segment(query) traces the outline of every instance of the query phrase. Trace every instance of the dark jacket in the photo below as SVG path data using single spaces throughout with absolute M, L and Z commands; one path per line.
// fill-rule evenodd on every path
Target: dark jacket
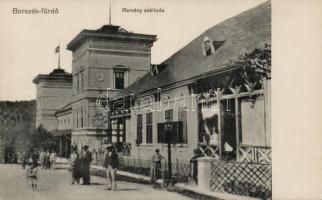
M 87 151 L 83 154 L 82 159 L 82 160 L 84 164 L 89 166 L 91 161 L 92 161 L 92 156 L 91 152 Z
M 110 156 L 108 151 L 107 154 L 106 152 L 104 163 L 104 167 L 107 168 L 108 168 L 108 165 L 111 165 L 113 169 L 118 168 L 119 162 L 118 156 L 116 152 L 114 151 L 112 151 Z

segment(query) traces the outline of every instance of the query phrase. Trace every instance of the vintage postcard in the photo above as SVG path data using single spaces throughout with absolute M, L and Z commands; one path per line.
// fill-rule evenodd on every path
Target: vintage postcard
M 274 192 L 274 179 L 272 165 L 275 161 L 272 152 L 276 152 L 272 140 L 276 136 L 272 128 L 272 87 L 276 68 L 272 36 L 274 2 L 265 0 L 213 1 L 184 1 L 106 0 L 88 1 L 64 0 L 52 1 L 48 0 L 12 1 L 1 1 L 0 26 L 1 57 L 0 76 L 0 199 L 95 199 L 274 199 L 280 196 Z

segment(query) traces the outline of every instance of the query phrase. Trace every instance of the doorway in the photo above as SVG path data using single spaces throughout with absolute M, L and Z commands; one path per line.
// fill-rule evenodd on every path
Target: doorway
M 221 100 L 222 110 L 222 119 L 221 123 L 222 127 L 221 131 L 222 131 L 221 135 L 222 139 L 221 143 L 222 145 L 222 159 L 225 160 L 236 160 L 237 155 L 236 132 L 236 116 L 235 103 L 235 99 L 223 99 L 225 100 Z

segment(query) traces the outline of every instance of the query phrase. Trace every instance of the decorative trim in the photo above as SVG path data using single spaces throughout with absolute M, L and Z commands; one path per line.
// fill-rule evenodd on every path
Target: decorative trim
M 271 148 L 253 147 L 247 147 L 241 146 L 239 149 L 239 162 L 257 163 L 262 164 L 271 164 Z

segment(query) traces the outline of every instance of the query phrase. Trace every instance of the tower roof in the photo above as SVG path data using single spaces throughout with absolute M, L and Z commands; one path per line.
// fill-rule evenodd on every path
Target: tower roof
M 100 28 L 95 30 L 91 30 L 85 29 L 83 30 L 71 40 L 67 46 L 67 49 L 73 51 L 75 50 L 83 44 L 86 40 L 90 38 L 105 39 L 135 41 L 146 43 L 150 43 L 152 47 L 153 42 L 157 40 L 156 35 L 143 34 L 130 32 L 119 26 L 113 25 L 104 25 Z
M 36 76 L 33 80 L 33 83 L 37 84 L 42 80 L 65 80 L 72 81 L 72 75 L 64 70 L 65 69 L 57 68 L 50 73 L 48 74 L 50 75 L 44 74 L 40 74 Z

